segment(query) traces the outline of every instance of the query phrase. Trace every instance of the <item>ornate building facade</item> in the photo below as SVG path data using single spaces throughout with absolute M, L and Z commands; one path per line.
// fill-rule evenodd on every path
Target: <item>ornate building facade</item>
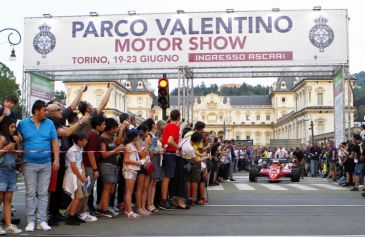
M 253 144 L 262 145 L 270 144 L 270 140 L 275 139 L 279 140 L 283 139 L 296 140 L 303 144 L 308 144 L 311 138 L 310 124 L 313 120 L 313 131 L 314 137 L 334 131 L 333 86 L 333 79 L 315 78 L 305 78 L 286 77 L 277 79 L 270 89 L 269 95 L 255 96 L 220 96 L 216 94 L 209 94 L 205 96 L 194 97 L 193 110 L 193 122 L 202 121 L 207 124 L 206 131 L 214 131 L 224 139 L 247 140 L 253 140 Z M 117 107 L 116 111 L 133 113 L 143 118 L 147 117 L 152 103 L 156 104 L 156 97 L 147 82 L 143 80 L 127 80 L 115 83 L 117 90 L 113 98 L 123 98 L 121 104 L 125 103 L 123 108 Z M 346 124 L 353 125 L 354 112 L 352 92 L 348 82 L 354 83 L 355 79 L 350 76 L 346 82 L 345 91 L 345 103 L 349 108 L 346 112 Z M 96 91 L 89 90 L 86 96 L 91 101 L 95 100 L 95 106 L 97 106 Z M 170 107 L 167 112 L 177 107 L 177 96 L 170 96 Z M 73 93 L 74 83 L 65 83 L 68 95 Z M 156 111 L 155 120 L 162 119 L 162 112 L 158 107 Z M 107 108 L 113 108 L 112 104 L 108 104 Z M 99 86 L 94 88 L 98 91 Z

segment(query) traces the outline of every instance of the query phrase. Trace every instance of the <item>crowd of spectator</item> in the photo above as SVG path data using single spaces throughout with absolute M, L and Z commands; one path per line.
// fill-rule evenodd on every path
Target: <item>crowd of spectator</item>
M 91 104 L 85 101 L 81 101 L 82 95 L 88 88 L 85 84 L 79 91 L 74 100 L 68 107 L 64 108 L 59 102 L 54 100 L 47 102 L 40 100 L 35 101 L 31 109 L 32 115 L 21 120 L 16 119 L 13 108 L 18 102 L 18 97 L 11 95 L 6 97 L 0 110 L 0 200 L 3 204 L 4 226 L 0 228 L 0 234 L 10 233 L 19 234 L 22 230 L 12 223 L 12 197 L 17 187 L 17 174 L 22 173 L 25 183 L 26 231 L 31 232 L 36 229 L 49 230 L 63 222 L 67 225 L 77 226 L 82 223 L 98 221 L 98 218 L 112 218 L 122 214 L 133 219 L 143 216 L 149 216 L 161 210 L 182 209 L 187 210 L 192 206 L 206 204 L 205 189 L 208 173 L 207 163 L 212 159 L 210 152 L 213 142 L 211 134 L 204 134 L 205 124 L 198 121 L 194 127 L 189 123 L 182 123 L 179 110 L 172 110 L 167 121 L 153 121 L 154 108 L 150 112 L 150 117 L 137 126 L 135 117 L 131 114 L 123 113 L 119 116 L 119 123 L 115 118 L 106 117 L 103 112 L 113 89 L 110 87 L 96 109 Z M 77 110 L 82 116 L 78 116 Z
M 112 218 L 122 214 L 132 219 L 148 216 L 162 210 L 182 209 L 186 210 L 196 205 L 203 205 L 207 203 L 206 187 L 217 185 L 222 182 L 234 182 L 233 172 L 247 171 L 262 159 L 295 157 L 300 168 L 302 178 L 309 175 L 313 177 L 322 176 L 346 186 L 352 186 L 352 191 L 358 191 L 364 175 L 364 144 L 365 128 L 361 135 L 354 135 L 353 141 L 341 144 L 339 148 L 335 147 L 333 142 L 293 149 L 267 147 L 245 146 L 234 141 L 220 141 L 214 132 L 205 132 L 205 124 L 199 121 L 194 124 L 183 122 L 179 110 L 172 110 L 166 121 L 154 121 L 154 108 L 150 112 L 150 117 L 138 125 L 134 116 L 123 112 L 118 120 L 106 117 L 103 112 L 113 89 L 109 88 L 97 108 L 85 101 L 81 101 L 82 95 L 88 88 L 85 84 L 79 91 L 72 103 L 66 109 L 59 102 L 54 100 L 47 102 L 37 99 L 32 106 L 31 116 L 18 121 L 12 109 L 19 101 L 15 95 L 6 96 L 0 111 L 0 200 L 3 204 L 4 220 L 4 228 L 0 227 L 0 234 L 10 233 L 17 234 L 22 232 L 11 220 L 13 194 L 16 190 L 17 173 L 22 173 L 25 183 L 26 231 L 31 232 L 37 229 L 48 230 L 64 221 L 66 225 L 78 226 L 83 223 L 98 221 L 98 218 Z M 77 110 L 82 116 L 78 116 Z

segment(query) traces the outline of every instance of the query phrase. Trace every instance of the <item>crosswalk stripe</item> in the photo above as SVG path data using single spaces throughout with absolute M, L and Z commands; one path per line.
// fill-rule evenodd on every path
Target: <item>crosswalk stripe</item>
M 325 188 L 332 190 L 345 190 L 344 188 L 328 184 L 311 184 L 313 185 Z
M 221 185 L 213 186 L 209 186 L 208 189 L 210 191 L 223 191 L 224 189 L 222 185 L 220 184 Z
M 277 185 L 273 184 L 259 184 L 262 186 L 268 189 L 275 191 L 281 191 L 288 190 L 287 188 Z
M 314 191 L 318 190 L 318 189 L 311 187 L 299 184 L 289 184 L 287 185 L 301 190 L 310 191 Z
M 238 190 L 250 191 L 255 190 L 257 190 L 251 186 L 247 184 L 242 184 L 242 183 L 240 184 L 234 184 Z

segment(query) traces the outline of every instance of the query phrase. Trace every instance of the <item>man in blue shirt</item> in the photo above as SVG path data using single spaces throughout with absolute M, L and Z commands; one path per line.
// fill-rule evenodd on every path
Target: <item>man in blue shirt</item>
M 48 113 L 46 109 L 46 105 L 44 101 L 36 100 L 32 107 L 32 117 L 23 119 L 18 125 L 18 130 L 23 138 L 23 146 L 24 150 L 37 151 L 45 151 L 43 152 L 24 152 L 23 157 L 25 162 L 24 173 L 26 189 L 26 202 L 27 218 L 28 224 L 25 229 L 27 231 L 34 231 L 36 218 L 36 210 L 38 210 L 37 216 L 38 222 L 37 229 L 50 230 L 47 220 L 48 193 L 48 189 L 51 173 L 51 151 L 53 152 L 54 158 L 52 166 L 54 170 L 58 170 L 59 166 L 59 146 L 57 132 L 52 121 L 47 118 Z

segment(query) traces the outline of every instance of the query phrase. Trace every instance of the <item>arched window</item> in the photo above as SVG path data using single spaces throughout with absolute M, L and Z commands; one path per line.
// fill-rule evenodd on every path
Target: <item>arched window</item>
M 141 88 L 143 87 L 143 85 L 142 81 L 138 81 L 138 86 L 136 87 Z
M 318 129 L 317 129 L 319 134 L 320 134 L 324 133 L 325 129 L 325 122 L 323 120 L 319 120 L 317 123 Z
M 323 102 L 324 94 L 324 89 L 322 87 L 318 87 L 317 89 L 316 87 L 316 91 L 315 89 L 317 96 L 317 105 L 321 106 L 325 103 Z
M 283 81 L 281 83 L 281 89 L 286 89 L 286 83 L 287 82 Z

